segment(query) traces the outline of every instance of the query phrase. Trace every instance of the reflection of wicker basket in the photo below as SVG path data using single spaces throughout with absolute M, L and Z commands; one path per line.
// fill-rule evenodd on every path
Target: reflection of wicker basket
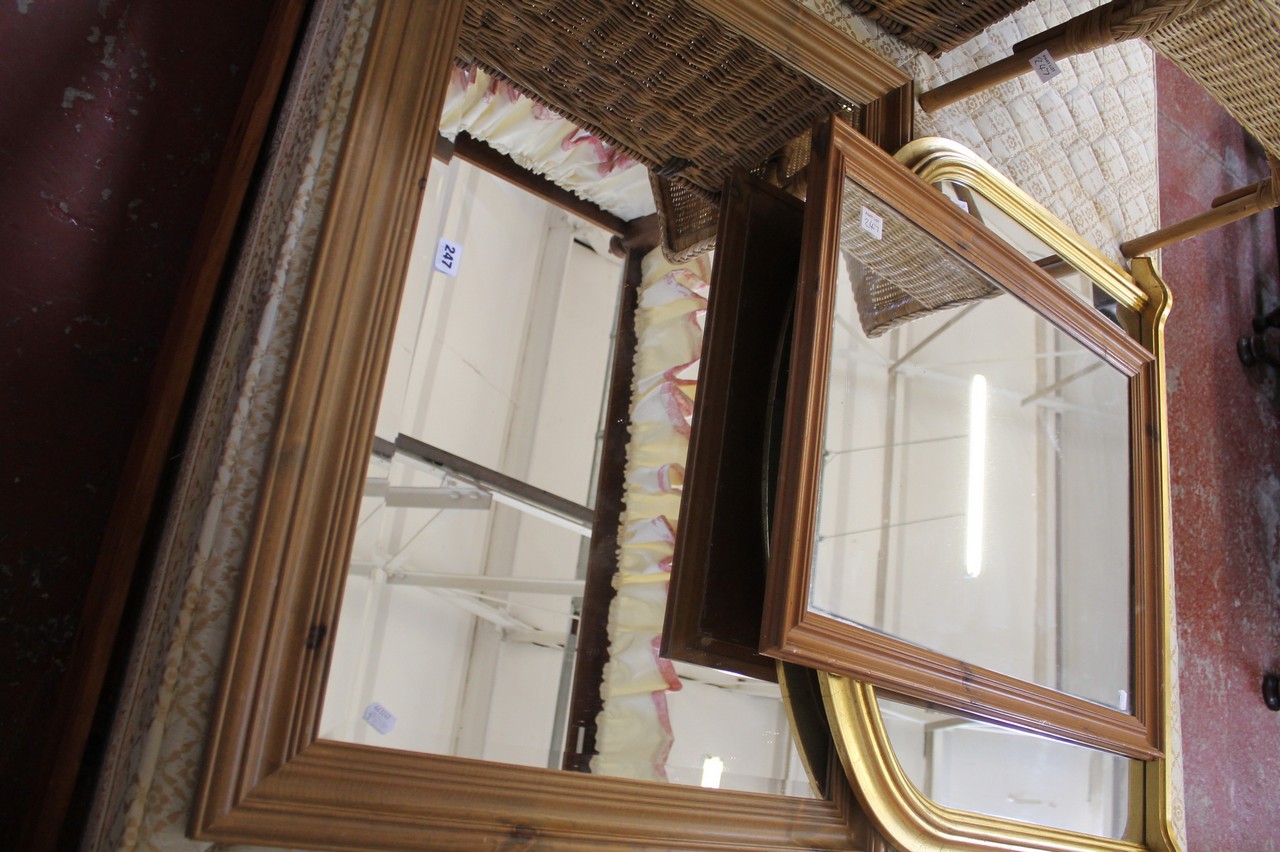
M 725 29 L 715 18 L 683 0 L 612 3 L 596 0 L 475 0 L 467 5 L 458 51 L 461 62 L 475 63 L 647 165 L 654 174 L 667 251 L 686 254 L 714 238 L 715 209 L 724 180 L 734 168 L 752 168 L 841 106 L 837 96 L 781 63 L 752 42 Z
M 850 273 L 855 301 L 863 331 L 870 338 L 878 337 L 895 326 L 938 311 L 993 297 L 1003 292 L 990 278 L 954 255 L 853 182 L 846 182 L 841 203 L 841 229 L 840 246 Z M 861 214 L 864 206 L 882 219 L 883 229 L 880 237 L 873 236 L 861 227 Z
M 719 207 L 718 201 L 692 189 L 683 182 L 652 175 L 651 179 L 657 209 L 662 226 L 664 251 L 673 262 L 683 262 L 714 247 L 718 223 Z M 790 187 L 795 183 L 808 163 L 811 151 L 811 133 L 807 131 L 785 144 L 763 162 L 757 164 L 749 172 L 775 186 Z
M 983 30 L 1027 4 L 1028 0 L 982 0 L 960 3 L 953 0 L 884 0 L 878 3 L 867 0 L 845 0 L 845 4 L 855 13 L 872 19 L 887 31 L 905 43 L 935 57 L 969 40 Z

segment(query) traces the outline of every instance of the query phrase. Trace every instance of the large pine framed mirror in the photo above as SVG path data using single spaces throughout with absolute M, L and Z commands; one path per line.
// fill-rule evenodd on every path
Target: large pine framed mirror
M 573 723 L 594 716 L 589 701 L 575 709 L 575 687 L 551 692 L 568 700 L 534 706 L 521 679 L 537 674 L 580 687 L 590 652 L 582 607 L 600 578 L 578 569 L 611 548 L 609 494 L 624 486 L 609 447 L 614 390 L 630 391 L 619 356 L 627 312 L 637 308 L 635 241 L 619 263 L 596 232 L 537 211 L 558 224 L 562 266 L 594 269 L 589 349 L 555 330 L 578 320 L 534 290 L 509 298 L 469 279 L 405 286 L 417 241 L 428 244 L 469 271 L 498 262 L 505 250 L 422 226 L 419 214 L 432 211 L 438 127 L 466 5 L 459 0 L 386 0 L 380 3 L 318 252 L 265 477 L 192 826 L 194 836 L 215 842 L 333 848 L 885 848 L 920 844 L 897 829 L 891 757 L 870 759 L 859 738 L 892 754 L 871 688 L 793 665 L 744 677 L 674 668 L 676 678 L 713 697 L 700 725 L 709 735 L 731 730 L 722 700 L 731 693 L 770 703 L 772 716 L 759 732 L 782 776 L 714 788 L 691 771 L 663 779 L 598 771 L 588 730 Z M 684 4 L 735 28 L 858 106 L 900 91 L 908 79 L 789 0 L 752 4 L 699 0 Z M 571 428 L 508 407 L 499 419 L 531 425 L 526 444 L 472 412 L 450 422 L 432 420 L 443 407 L 420 380 L 433 357 L 438 374 L 453 371 L 465 405 L 529 395 L 578 402 Z M 496 689 L 474 701 L 464 696 L 472 679 L 434 658 L 447 633 L 485 654 L 482 631 L 498 629 L 512 647 L 496 649 Z M 404 293 L 437 333 L 400 368 L 390 365 Z M 1163 781 L 1129 793 L 1145 820 L 1140 843 L 1155 849 L 1169 846 Z M 1125 281 L 1105 289 L 1157 339 L 1164 297 Z M 402 549 L 386 550 L 387 538 L 362 539 L 361 523 L 395 509 Z M 1003 815 L 982 823 L 987 848 L 1027 846 Z M 1089 848 L 1078 827 L 1045 829 L 1043 848 Z M 538 739 L 489 735 L 505 720 L 543 720 Z M 382 635 L 410 652 L 387 667 L 364 653 Z M 493 347 L 465 334 L 488 310 L 502 313 Z M 381 391 L 397 384 L 422 397 L 391 418 Z M 534 391 L 528 376 L 570 366 L 564 383 Z M 447 730 L 429 729 L 414 697 L 426 695 Z M 487 537 L 470 552 L 462 543 L 462 528 L 487 525 Z M 453 562 L 419 566 L 397 558 L 416 549 Z M 503 189 L 486 202 L 510 213 L 525 209 Z M 510 566 L 508 574 L 457 570 L 467 561 Z M 698 746 L 692 758 L 704 772 L 717 755 Z M 627 241 L 635 231 L 607 221 L 595 224 Z M 439 301 L 451 290 L 457 311 L 447 323 Z M 570 276 L 549 287 L 563 295 L 580 284 Z M 1142 755 L 1139 765 L 1161 771 L 1162 755 Z M 1102 839 L 1093 848 L 1136 848 L 1132 842 Z M 760 363 L 776 374 L 776 340 Z M 784 520 L 769 520 L 776 551 Z M 1090 255 L 1054 246 L 1071 263 Z M 512 356 L 516 336 L 536 344 Z M 785 476 L 772 503 L 787 503 Z M 1157 693 L 1148 709 L 1158 718 L 1164 705 Z M 512 381 L 498 388 L 490 380 L 500 372 Z M 544 555 L 542 564 L 505 558 Z M 699 294 L 669 288 L 689 303 Z M 426 598 L 425 619 L 411 605 Z M 795 214 L 797 200 L 776 200 Z M 778 469 L 792 469 L 784 448 Z M 648 661 L 653 644 L 636 645 Z M 653 574 L 647 593 L 663 586 Z

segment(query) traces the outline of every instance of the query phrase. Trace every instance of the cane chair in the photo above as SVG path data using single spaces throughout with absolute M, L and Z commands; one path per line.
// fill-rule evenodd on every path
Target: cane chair
M 902 42 L 935 57 L 971 39 L 986 28 L 1003 19 L 1027 4 L 1030 0 L 971 0 L 961 3 L 950 0 L 844 0 L 844 5 L 856 14 L 870 19 Z
M 1274 89 L 1280 77 L 1280 7 L 1275 0 L 1114 0 L 1015 45 L 1012 55 L 920 95 L 919 103 L 928 113 L 1031 70 L 1031 59 L 1046 51 L 1056 61 L 1133 38 L 1143 38 L 1208 91 L 1264 148 L 1272 172 L 1269 178 L 1215 198 L 1207 212 L 1121 244 L 1120 250 L 1128 258 L 1280 205 L 1280 101 Z

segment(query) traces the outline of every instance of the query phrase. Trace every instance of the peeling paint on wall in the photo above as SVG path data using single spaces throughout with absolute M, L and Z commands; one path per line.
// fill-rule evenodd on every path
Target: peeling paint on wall
M 117 63 L 113 56 L 116 46 L 116 36 L 106 36 L 104 40 L 104 49 L 101 64 L 109 68 L 115 68 Z
M 92 93 L 72 87 L 64 88 L 62 104 L 61 105 L 63 109 L 70 109 L 75 103 L 76 99 L 82 99 L 90 102 L 96 98 Z
M 125 456 L 143 406 L 149 378 L 219 153 L 223 150 L 243 83 L 225 74 L 229 64 L 250 64 L 273 3 L 260 0 L 212 0 L 183 4 L 180 16 L 163 0 L 52 2 L 15 0 L 0 5 L 0 33 L 13 34 L 0 58 L 0 114 L 14 120 L 0 122 L 0 356 L 0 417 L 6 436 L 0 448 L 0 672 L 0 802 L 0 849 L 16 849 L 15 825 L 36 790 L 26 782 L 48 735 L 40 720 L 56 697 Z

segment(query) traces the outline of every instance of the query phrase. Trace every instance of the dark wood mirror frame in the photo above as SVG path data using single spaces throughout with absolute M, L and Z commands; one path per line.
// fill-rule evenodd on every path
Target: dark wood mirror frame
M 781 400 L 785 394 L 785 362 L 780 360 L 787 336 L 799 264 L 804 202 L 742 173 L 729 180 L 723 197 L 685 479 L 661 649 L 662 656 L 765 680 L 776 680 L 776 662 L 757 651 L 768 561 L 769 507 L 776 461 L 774 450 L 781 435 Z
M 386 0 L 380 2 L 321 239 L 255 525 L 191 827 L 194 837 L 221 842 L 340 848 L 473 848 L 510 843 L 554 843 L 559 848 L 635 848 L 640 846 L 760 848 L 882 848 L 839 775 L 829 799 L 813 800 L 709 790 L 402 752 L 316 739 L 330 647 L 321 636 L 332 636 L 395 316 L 421 192 L 437 136 L 438 119 L 464 4 L 461 0 Z M 698 4 L 859 104 L 887 96 L 899 106 L 906 76 L 786 0 L 743 5 L 725 0 L 698 0 Z
M 815 132 L 796 318 L 785 429 L 778 487 L 778 508 L 766 596 L 761 651 L 772 656 L 875 684 L 895 693 L 980 718 L 1141 759 L 1160 757 L 1158 680 L 1160 645 L 1159 593 L 1163 548 L 1157 532 L 1161 508 L 1156 358 L 975 219 L 858 134 L 833 121 Z M 811 611 L 809 598 L 823 442 L 840 222 L 841 188 L 850 177 L 1070 336 L 1130 378 L 1131 536 L 1134 713 L 1130 714 L 960 661 L 882 633 Z

